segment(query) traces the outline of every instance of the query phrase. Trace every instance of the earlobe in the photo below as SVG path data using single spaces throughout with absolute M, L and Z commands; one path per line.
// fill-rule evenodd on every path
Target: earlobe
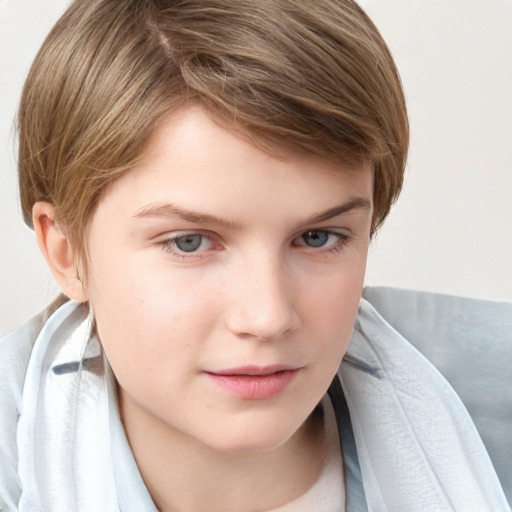
M 52 273 L 64 294 L 71 298 L 80 302 L 84 302 L 88 300 L 86 293 L 78 275 L 72 246 L 59 226 L 56 219 L 54 206 L 50 203 L 46 202 L 36 202 L 33 207 L 32 212 L 33 223 L 36 236 L 39 247 L 49 266 Z

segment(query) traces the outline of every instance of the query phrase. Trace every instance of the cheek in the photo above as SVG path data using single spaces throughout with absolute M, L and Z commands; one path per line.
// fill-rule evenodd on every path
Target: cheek
M 315 342 L 313 346 L 319 357 L 325 360 L 331 359 L 333 366 L 337 366 L 345 352 L 349 342 L 358 310 L 364 279 L 364 266 L 358 265 L 341 269 L 337 272 L 333 272 L 320 281 L 316 287 L 309 287 L 308 293 L 303 293 L 304 301 L 302 307 L 304 323 L 308 325 Z
M 201 343 L 212 329 L 215 322 L 215 298 L 209 290 L 209 286 L 200 279 L 192 280 L 182 272 L 172 272 L 168 269 L 138 264 L 135 257 L 133 263 L 120 261 L 118 265 L 102 265 L 98 262 L 91 275 L 91 291 L 90 296 L 95 314 L 99 337 L 104 347 L 113 369 L 122 368 L 129 372 L 137 370 L 148 371 L 160 366 L 174 367 L 200 348 Z

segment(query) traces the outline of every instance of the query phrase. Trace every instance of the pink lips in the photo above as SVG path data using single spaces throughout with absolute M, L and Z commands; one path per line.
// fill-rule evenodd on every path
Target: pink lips
M 206 375 L 217 385 L 239 398 L 250 400 L 261 400 L 270 398 L 279 394 L 290 384 L 298 369 L 281 366 L 269 366 L 265 367 L 249 366 L 212 372 L 206 372 Z

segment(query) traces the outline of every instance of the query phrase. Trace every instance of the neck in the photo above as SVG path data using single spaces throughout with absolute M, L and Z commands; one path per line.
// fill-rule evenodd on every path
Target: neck
M 321 411 L 315 411 L 295 434 L 287 441 L 276 449 L 261 453 L 236 454 L 219 452 L 151 417 L 133 413 L 133 404 L 121 393 L 119 397 L 121 415 L 133 453 L 142 476 L 156 506 L 162 512 L 192 512 L 208 510 L 212 512 L 240 512 L 252 510 L 267 510 L 276 508 L 302 495 L 315 483 L 322 469 L 326 449 Z

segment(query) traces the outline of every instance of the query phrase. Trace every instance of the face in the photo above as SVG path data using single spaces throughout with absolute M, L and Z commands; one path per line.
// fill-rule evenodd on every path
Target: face
M 189 108 L 174 115 L 158 129 L 141 164 L 116 181 L 103 195 L 89 227 L 88 297 L 94 309 L 99 336 L 119 384 L 120 400 L 130 405 L 124 411 L 147 425 L 157 425 L 159 432 L 179 433 L 216 450 L 239 453 L 269 451 L 286 443 L 305 421 L 329 387 L 348 344 L 361 295 L 370 230 L 372 183 L 370 168 L 341 169 L 315 156 L 284 150 L 280 159 L 271 156 L 211 121 L 200 108 Z

